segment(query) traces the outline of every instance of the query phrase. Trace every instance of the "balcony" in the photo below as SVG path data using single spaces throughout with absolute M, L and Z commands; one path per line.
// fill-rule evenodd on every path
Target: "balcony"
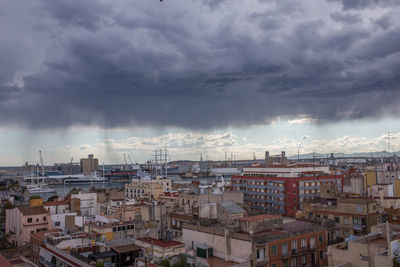
M 356 230 L 360 231 L 364 230 L 366 226 L 364 225 L 353 224 L 353 229 Z
M 309 247 L 300 248 L 296 249 L 292 249 L 291 251 L 291 255 L 294 256 L 298 256 L 303 255 L 316 250 L 316 248 L 308 246 Z
M 282 253 L 281 256 L 281 258 L 282 260 L 289 259 L 291 256 L 287 250 L 286 253 Z
M 269 258 L 267 257 L 263 259 L 257 259 L 255 266 L 266 266 L 268 264 L 269 260 Z

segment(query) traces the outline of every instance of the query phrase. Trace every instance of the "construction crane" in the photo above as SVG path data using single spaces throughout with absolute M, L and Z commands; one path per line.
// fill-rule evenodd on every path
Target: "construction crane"
M 132 170 L 133 168 L 133 163 L 131 159 L 130 155 L 128 155 L 128 158 L 131 165 Z
M 41 150 L 39 150 L 39 154 L 41 166 L 41 176 L 44 176 L 44 166 L 42 154 Z
M 124 152 L 124 156 L 125 168 L 128 169 L 128 166 L 126 158 L 126 154 Z

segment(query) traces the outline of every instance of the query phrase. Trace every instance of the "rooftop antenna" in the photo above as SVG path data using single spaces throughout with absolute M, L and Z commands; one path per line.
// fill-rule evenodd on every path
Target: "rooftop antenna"
M 158 158 L 158 152 L 156 148 L 155 151 L 155 174 L 157 177 L 157 172 Z

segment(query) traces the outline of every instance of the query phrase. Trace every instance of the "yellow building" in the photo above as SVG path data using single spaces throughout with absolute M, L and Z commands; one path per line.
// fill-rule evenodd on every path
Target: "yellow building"
M 40 197 L 33 197 L 35 198 L 31 198 L 29 202 L 29 206 L 31 207 L 35 207 L 42 206 L 43 204 L 43 199 Z
M 376 171 L 368 171 L 364 172 L 364 192 L 368 192 L 368 186 L 372 191 L 372 185 L 377 184 L 377 175 Z
M 400 181 L 399 179 L 395 179 L 397 180 L 394 180 L 394 196 L 396 197 L 400 197 Z

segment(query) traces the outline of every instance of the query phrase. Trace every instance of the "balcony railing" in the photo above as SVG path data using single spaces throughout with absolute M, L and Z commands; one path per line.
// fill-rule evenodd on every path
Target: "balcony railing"
M 291 250 L 291 254 L 292 256 L 296 256 L 306 254 L 312 251 L 315 251 L 316 249 L 316 248 L 308 246 L 309 247 L 306 247 L 294 249 Z

